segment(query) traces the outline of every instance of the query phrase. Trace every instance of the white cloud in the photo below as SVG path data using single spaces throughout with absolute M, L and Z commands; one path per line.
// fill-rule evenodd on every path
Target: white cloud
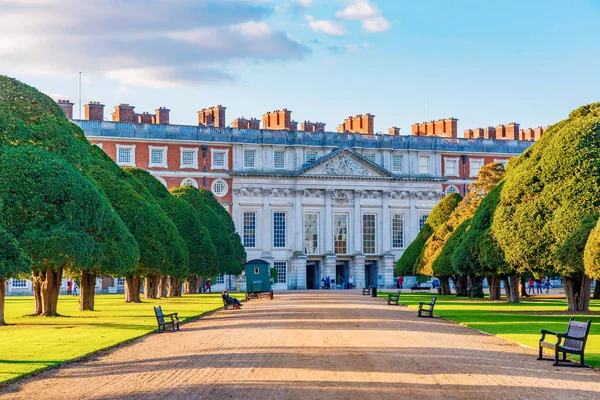
M 340 23 L 334 21 L 326 20 L 315 20 L 311 15 L 307 15 L 306 18 L 309 22 L 309 25 L 313 31 L 318 32 L 322 32 L 330 35 L 339 36 L 344 35 L 345 31 L 343 27 Z
M 106 76 L 125 84 L 160 87 L 219 80 L 231 80 L 232 76 L 224 70 L 226 66 L 242 60 L 252 62 L 299 59 L 311 50 L 279 29 L 273 29 L 264 21 L 275 12 L 272 3 L 259 0 L 205 0 L 201 2 L 194 0 L 105 0 L 100 2 L 65 0 L 0 0 L 0 70 L 40 75 L 65 75 L 82 71 L 88 75 Z
M 307 8 L 311 6 L 314 2 L 313 0 L 298 0 L 298 4 L 302 7 Z
M 389 29 L 391 25 L 389 21 L 384 17 L 379 9 L 366 0 L 353 0 L 346 8 L 336 13 L 336 17 L 346 20 L 350 20 L 361 21 L 363 30 L 370 32 L 376 33 L 385 31 Z

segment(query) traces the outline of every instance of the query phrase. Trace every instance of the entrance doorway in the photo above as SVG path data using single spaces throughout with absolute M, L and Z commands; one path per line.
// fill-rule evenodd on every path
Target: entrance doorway
M 377 285 L 377 261 L 366 261 L 365 266 L 365 287 L 376 287 Z
M 349 265 L 348 261 L 337 261 L 336 266 L 336 288 L 343 289 L 347 289 L 347 283 L 349 275 Z
M 320 266 L 318 261 L 307 261 L 306 269 L 306 273 L 307 289 L 320 289 Z

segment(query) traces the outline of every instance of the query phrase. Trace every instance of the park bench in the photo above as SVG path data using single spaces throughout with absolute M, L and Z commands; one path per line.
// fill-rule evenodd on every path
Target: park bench
M 401 292 L 400 290 L 397 290 L 397 292 L 394 296 L 394 294 L 388 294 L 388 305 L 392 305 L 393 304 L 398 305 Z
M 157 320 L 158 328 L 158 333 L 160 333 L 162 326 L 162 330 L 165 331 L 167 326 L 171 326 L 173 333 L 175 329 L 179 330 L 179 324 L 178 313 L 164 314 L 160 305 L 159 307 L 154 307 L 155 315 Z M 165 318 L 170 318 L 170 320 L 165 320 Z
M 273 299 L 273 290 L 272 290 L 268 292 L 260 292 L 246 293 L 245 297 L 247 302 L 251 299 L 260 299 L 267 298 L 271 300 Z
M 363 288 L 362 291 L 362 295 L 370 295 L 371 291 L 371 287 L 367 287 L 369 288 Z
M 554 351 L 554 366 L 559 366 L 559 353 L 562 353 L 562 361 L 566 362 L 566 353 L 580 355 L 580 361 L 579 365 L 575 364 L 562 364 L 571 366 L 586 367 L 584 363 L 584 352 L 587 339 L 590 330 L 591 320 L 584 322 L 576 322 L 572 317 L 569 321 L 567 332 L 563 334 L 553 332 L 546 330 L 541 330 L 542 337 L 539 342 L 539 355 L 538 360 L 543 360 L 542 352 L 544 347 Z M 557 339 L 556 343 L 549 342 L 545 341 L 545 335 L 554 335 Z
M 420 286 L 414 285 L 411 287 L 411 291 L 422 291 L 420 290 L 426 291 L 424 290 L 428 291 L 432 288 L 428 286 Z
M 223 295 L 222 296 L 221 294 L 224 306 L 224 310 L 228 310 L 230 306 L 233 309 L 240 309 L 240 308 L 236 303 L 235 304 L 231 298 L 226 299 Z
M 436 300 L 436 297 L 433 297 L 430 303 L 419 302 L 418 315 L 418 317 L 424 317 L 422 313 L 427 313 L 426 317 L 433 317 L 433 313 Z

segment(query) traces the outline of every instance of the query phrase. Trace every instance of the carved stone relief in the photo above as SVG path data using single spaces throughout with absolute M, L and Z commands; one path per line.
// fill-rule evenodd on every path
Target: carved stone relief
M 328 160 L 322 164 L 308 170 L 304 175 L 345 176 L 358 176 L 377 177 L 381 176 L 380 174 L 371 169 L 366 167 L 354 158 L 346 154 L 339 154 Z

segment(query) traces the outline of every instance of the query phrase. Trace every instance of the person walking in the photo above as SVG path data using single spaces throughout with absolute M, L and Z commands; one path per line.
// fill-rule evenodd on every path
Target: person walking
M 537 294 L 542 294 L 542 286 L 543 288 L 542 282 L 539 278 L 537 281 L 536 279 L 536 284 Z
M 329 275 L 328 275 L 326 279 L 326 289 L 330 289 L 331 287 L 331 279 Z
M 73 281 L 72 284 L 72 296 L 77 296 L 78 294 L 78 287 L 75 281 Z
M 67 283 L 67 295 L 72 295 L 73 282 L 70 278 Z
M 550 294 L 550 292 L 549 291 L 552 286 L 549 279 L 546 279 L 545 282 L 544 286 L 545 288 L 545 294 Z
M 326 280 L 324 276 L 323 276 L 321 280 L 321 289 L 325 289 L 326 287 Z
M 398 282 L 399 286 L 398 289 L 402 289 L 403 288 L 404 278 L 405 277 L 401 276 L 398 278 Z
M 206 280 L 205 288 L 205 292 L 207 292 L 212 293 L 211 289 L 211 285 L 210 278 Z
M 349 289 L 353 289 L 354 285 L 354 280 L 352 276 L 349 276 L 348 283 Z
M 530 278 L 528 282 L 528 294 L 535 294 L 534 291 L 534 282 L 533 278 Z

